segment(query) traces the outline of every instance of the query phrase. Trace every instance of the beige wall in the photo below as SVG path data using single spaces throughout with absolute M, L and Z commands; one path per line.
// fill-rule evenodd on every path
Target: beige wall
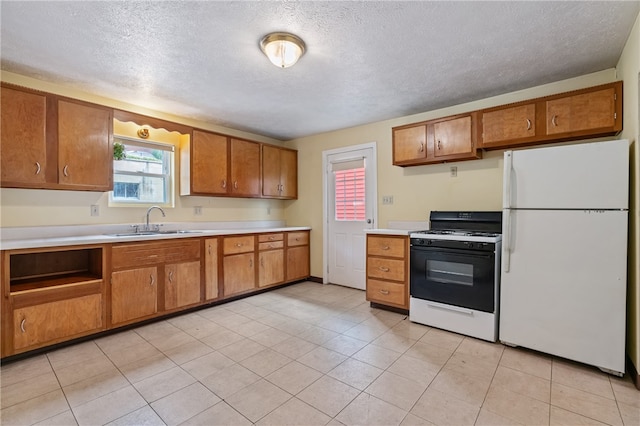
M 0 193 L 0 226 L 5 227 L 58 225 L 86 225 L 95 224 L 142 223 L 147 207 L 109 207 L 108 202 L 108 193 L 1 188 Z M 179 187 L 177 179 L 174 186 L 176 197 L 175 208 L 165 208 L 166 216 L 162 222 L 188 222 L 275 220 L 284 220 L 284 202 L 279 200 L 244 199 L 212 197 L 179 197 Z M 2 81 L 86 101 L 104 105 L 191 126 L 258 141 L 283 145 L 280 141 L 199 121 L 187 119 L 72 90 L 59 86 L 10 73 L 2 72 L 1 77 Z M 150 139 L 179 145 L 181 138 L 179 134 L 162 130 L 152 131 Z M 137 138 L 135 131 L 138 127 L 128 123 L 116 123 L 114 132 Z M 99 205 L 100 217 L 90 217 L 90 206 L 95 204 Z M 202 206 L 202 216 L 194 216 L 194 206 Z M 179 156 L 176 155 L 176 176 L 179 176 Z
M 322 152 L 326 150 L 371 142 L 377 145 L 378 167 L 378 229 L 387 227 L 389 221 L 426 221 L 431 210 L 459 209 L 464 210 L 500 210 L 502 197 L 502 150 L 485 152 L 483 159 L 470 161 L 403 168 L 392 165 L 392 127 L 401 125 L 558 93 L 606 83 L 616 80 L 616 69 L 610 69 L 601 72 L 444 109 L 370 124 L 289 141 L 287 145 L 298 150 L 299 169 L 304 171 L 299 178 L 299 200 L 287 202 L 285 214 L 288 225 L 308 225 L 313 228 L 311 238 L 311 275 L 318 277 L 323 277 L 323 228 L 322 193 L 323 189 Z M 394 205 L 382 205 L 382 196 L 394 196 Z M 449 169 L 454 164 L 458 169 L 457 177 L 450 177 Z
M 640 90 L 639 86 L 640 74 L 640 15 L 638 16 L 617 67 L 618 78 L 624 80 L 624 129 L 621 136 L 632 141 L 631 150 L 631 168 L 629 226 L 630 237 L 629 244 L 628 307 L 627 320 L 627 352 L 635 366 L 636 370 L 640 372 L 640 240 L 640 149 L 638 145 L 640 138 Z

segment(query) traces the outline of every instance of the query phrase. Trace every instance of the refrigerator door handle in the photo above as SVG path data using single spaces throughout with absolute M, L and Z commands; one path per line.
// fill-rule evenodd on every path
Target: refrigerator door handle
M 511 209 L 505 209 L 503 213 L 503 223 L 504 229 L 503 233 L 502 258 L 503 272 L 508 273 L 510 269 L 511 237 Z
M 504 162 L 503 185 L 503 208 L 507 208 L 507 209 L 512 207 L 511 199 L 512 193 L 511 194 L 512 174 L 513 170 L 512 165 L 512 151 L 506 151 L 504 154 Z

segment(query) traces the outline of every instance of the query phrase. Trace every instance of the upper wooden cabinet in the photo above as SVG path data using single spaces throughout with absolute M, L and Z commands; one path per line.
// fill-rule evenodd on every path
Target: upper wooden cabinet
M 476 149 L 476 129 L 477 113 L 471 113 L 422 122 L 393 128 L 393 164 L 400 166 L 411 166 L 432 163 L 467 160 L 481 158 L 481 152 Z
M 522 145 L 529 145 L 615 135 L 622 130 L 622 81 L 589 88 L 487 109 L 480 112 L 481 116 L 479 131 L 480 147 L 485 149 L 500 148 L 507 148 Z
M 297 199 L 297 151 L 264 144 L 262 146 L 262 196 L 270 198 L 293 199 Z
M 191 141 L 184 143 L 181 148 L 181 195 L 202 195 L 248 197 L 260 197 L 260 143 L 253 142 L 230 138 L 228 136 L 197 130 L 193 130 Z
M 2 139 L 1 144 L 2 172 L 1 183 L 3 187 L 108 191 L 113 188 L 112 161 L 112 142 L 113 112 L 109 108 L 52 95 L 15 87 L 11 87 L 3 84 L 1 90 Z

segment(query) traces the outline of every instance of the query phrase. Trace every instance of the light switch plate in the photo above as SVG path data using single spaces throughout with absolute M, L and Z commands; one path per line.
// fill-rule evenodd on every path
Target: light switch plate
M 450 167 L 450 176 L 453 177 L 457 177 L 457 173 L 458 171 L 457 166 L 454 166 Z
M 99 205 L 91 205 L 91 209 L 90 212 L 91 216 L 99 216 Z
M 385 205 L 392 205 L 393 203 L 393 196 L 388 195 L 382 197 L 382 204 Z
M 202 206 L 195 206 L 194 209 L 194 215 L 199 216 L 203 215 L 202 214 Z

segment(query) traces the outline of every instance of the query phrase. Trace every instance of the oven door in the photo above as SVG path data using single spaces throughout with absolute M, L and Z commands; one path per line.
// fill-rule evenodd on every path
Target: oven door
M 412 246 L 410 253 L 410 293 L 412 297 L 486 312 L 493 313 L 495 308 L 495 252 Z

